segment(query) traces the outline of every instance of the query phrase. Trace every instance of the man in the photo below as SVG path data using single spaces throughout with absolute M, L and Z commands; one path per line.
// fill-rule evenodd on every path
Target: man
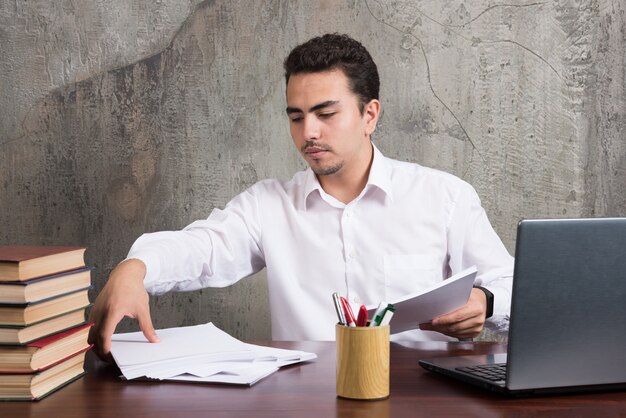
M 96 325 L 91 336 L 101 357 L 109 353 L 110 337 L 123 316 L 135 317 L 149 342 L 159 341 L 150 319 L 147 290 L 158 294 L 173 290 L 182 291 L 225 286 L 267 267 L 273 338 L 284 340 L 333 340 L 336 317 L 330 294 L 337 290 L 356 306 L 393 300 L 428 287 L 471 265 L 478 265 L 477 285 L 465 306 L 408 332 L 416 339 L 470 338 L 479 335 L 489 315 L 492 327 L 506 329 L 510 302 L 512 259 L 493 230 L 473 188 L 456 177 L 438 171 L 385 158 L 370 140 L 380 113 L 378 71 L 369 53 L 360 43 L 344 35 L 333 34 L 315 38 L 295 48 L 285 60 L 287 112 L 293 142 L 311 168 L 297 174 L 289 181 L 263 180 L 237 196 L 223 210 L 215 209 L 206 220 L 196 221 L 183 230 L 145 234 L 134 243 L 126 260 L 114 269 L 96 302 L 91 316 Z

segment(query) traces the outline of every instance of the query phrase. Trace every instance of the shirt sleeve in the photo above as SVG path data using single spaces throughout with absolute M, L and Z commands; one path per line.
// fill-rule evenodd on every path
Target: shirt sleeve
M 449 264 L 453 274 L 476 264 L 478 271 L 474 285 L 483 286 L 494 294 L 494 303 L 493 316 L 486 321 L 485 327 L 498 334 L 506 334 L 508 330 L 512 288 L 514 258 L 509 253 L 492 227 L 483 208 L 476 192 L 469 184 L 464 183 L 459 191 L 452 210 L 448 230 L 449 255 L 450 259 Z
M 169 291 L 190 291 L 208 287 L 225 287 L 262 269 L 265 265 L 260 245 L 261 235 L 258 219 L 258 205 L 253 186 L 230 201 L 223 210 L 214 209 L 207 219 L 194 222 L 180 231 L 167 231 L 144 234 L 135 241 L 126 259 L 138 259 L 144 262 L 146 266 L 144 285 L 147 291 L 153 294 L 162 294 Z

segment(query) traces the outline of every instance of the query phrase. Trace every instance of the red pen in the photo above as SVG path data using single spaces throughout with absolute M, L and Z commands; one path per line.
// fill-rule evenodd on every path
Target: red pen
M 350 305 L 346 299 L 342 296 L 340 298 L 343 309 L 345 313 L 347 325 L 350 327 L 356 327 L 354 316 L 351 308 Z
M 367 326 L 368 314 L 367 309 L 365 305 L 361 305 L 359 309 L 359 310 L 356 322 L 356 326 L 359 327 L 363 327 Z

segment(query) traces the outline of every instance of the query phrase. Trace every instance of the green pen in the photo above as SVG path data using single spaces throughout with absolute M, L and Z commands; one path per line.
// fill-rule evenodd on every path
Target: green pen
M 389 304 L 383 301 L 379 303 L 379 305 L 373 315 L 373 319 L 370 322 L 370 327 L 379 326 L 380 323 Z
M 388 325 L 389 325 L 391 319 L 395 311 L 395 307 L 393 305 L 389 305 L 385 311 L 381 320 L 379 323 L 379 326 Z

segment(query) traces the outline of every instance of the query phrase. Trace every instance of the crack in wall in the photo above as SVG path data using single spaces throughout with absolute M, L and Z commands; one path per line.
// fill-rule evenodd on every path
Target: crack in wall
M 519 47 L 527 51 L 549 66 L 550 69 L 567 85 L 567 81 L 558 71 L 552 64 L 540 55 L 531 49 L 516 41 L 509 39 L 498 40 L 492 41 L 484 41 L 477 38 L 477 43 L 483 42 L 488 44 L 505 43 L 510 43 Z
M 504 39 L 486 40 L 476 37 L 469 37 L 453 29 L 458 28 L 464 29 L 468 25 L 488 13 L 498 8 L 511 7 L 520 8 L 541 7 L 548 2 L 534 2 L 525 4 L 512 4 L 506 3 L 496 4 L 488 7 L 469 20 L 460 24 L 445 24 L 428 15 L 418 8 L 415 8 L 420 15 L 447 30 L 458 37 L 470 43 L 474 46 L 481 43 L 488 44 L 502 44 L 507 43 L 516 46 L 532 55 L 545 65 L 563 82 L 565 86 L 569 85 L 568 80 L 562 76 L 558 70 L 548 60 L 532 49 L 513 39 Z M 427 72 L 428 87 L 435 98 L 450 114 L 454 119 L 472 147 L 478 154 L 482 161 L 487 162 L 484 156 L 479 150 L 461 121 L 453 110 L 439 95 L 433 86 L 429 61 L 422 40 L 411 32 L 413 28 L 404 30 L 375 15 L 370 6 L 369 1 L 366 0 L 365 4 L 369 13 L 376 21 L 389 27 L 396 31 L 414 39 L 422 52 L 426 66 Z
M 365 4 L 371 16 L 379 22 L 403 34 L 411 37 L 417 41 L 423 55 L 426 64 L 428 85 L 431 92 L 440 104 L 450 113 L 457 123 L 467 139 L 471 146 L 485 163 L 486 160 L 471 138 L 464 126 L 454 112 L 441 98 L 436 92 L 433 86 L 431 77 L 429 61 L 421 39 L 411 33 L 408 33 L 397 27 L 376 16 L 371 9 L 368 1 L 366 0 Z
M 467 25 L 472 23 L 488 12 L 494 9 L 502 7 L 517 7 L 515 8 L 530 7 L 547 4 L 545 2 L 537 2 L 533 3 L 519 5 L 515 4 L 498 4 L 491 6 L 487 8 L 481 12 L 475 17 L 468 21 L 464 23 L 456 25 L 447 25 L 440 22 L 428 15 L 424 13 L 419 9 L 415 9 L 426 18 L 439 25 L 449 28 L 463 28 Z
M 546 4 L 546 3 L 537 2 L 524 5 L 519 5 L 503 4 L 491 6 L 469 21 L 461 25 L 448 25 L 440 22 L 423 12 L 418 8 L 415 9 L 424 17 L 438 25 L 449 30 L 459 37 L 473 44 L 486 43 L 486 44 L 505 43 L 510 43 L 523 49 L 532 54 L 549 67 L 562 81 L 567 82 L 558 71 L 549 61 L 528 47 L 512 39 L 490 40 L 483 40 L 480 38 L 475 37 L 469 38 L 452 29 L 453 28 L 462 28 L 474 21 L 479 17 L 492 10 L 499 7 L 523 7 L 540 6 Z

